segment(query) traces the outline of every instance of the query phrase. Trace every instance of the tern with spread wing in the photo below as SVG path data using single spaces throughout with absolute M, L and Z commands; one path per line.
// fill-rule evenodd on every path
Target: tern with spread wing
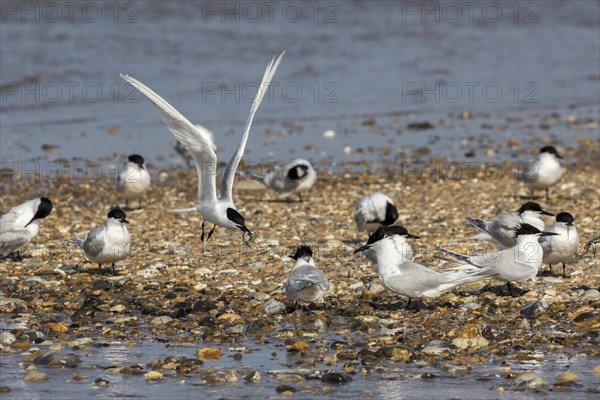
M 196 208 L 203 218 L 201 240 L 204 241 L 204 228 L 206 223 L 212 223 L 213 227 L 206 237 L 207 241 L 212 235 L 217 225 L 229 229 L 240 229 L 243 233 L 243 241 L 248 245 L 247 237 L 254 233 L 246 227 L 244 217 L 236 210 L 232 198 L 233 185 L 236 171 L 245 149 L 254 116 L 264 96 L 285 52 L 280 55 L 273 58 L 267 67 L 255 98 L 240 142 L 235 152 L 227 165 L 219 194 L 216 188 L 217 156 L 206 136 L 165 100 L 145 85 L 129 75 L 121 74 L 121 77 L 134 86 L 149 99 L 159 113 L 163 121 L 176 138 L 180 142 L 188 148 L 195 161 L 199 181 L 198 188 L 199 203 Z

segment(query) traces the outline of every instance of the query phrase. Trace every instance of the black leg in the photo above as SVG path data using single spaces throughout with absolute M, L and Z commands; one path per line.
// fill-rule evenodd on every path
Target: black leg
M 410 306 L 412 301 L 413 300 L 409 297 L 408 301 L 405 307 L 407 310 Z
M 563 265 L 563 278 L 566 278 L 566 267 L 565 263 L 561 264 Z
M 210 239 L 214 232 L 216 227 L 216 225 L 213 225 L 213 227 L 209 233 L 208 232 L 207 238 L 206 240 L 208 241 Z
M 549 193 L 549 188 L 546 188 L 546 199 L 547 201 L 550 200 Z
M 507 282 L 507 285 L 510 296 L 513 296 L 512 287 L 510 282 Z
M 102 264 L 99 263 L 98 265 L 99 267 L 99 273 L 102 274 L 103 274 Z
M 112 272 L 113 276 L 116 275 L 115 269 L 115 265 L 116 264 L 112 263 Z
M 204 238 L 205 234 L 204 235 L 205 229 L 205 221 L 203 221 L 202 224 L 202 230 L 201 237 L 201 241 L 204 242 Z
M 128 199 L 126 199 L 125 209 L 128 210 L 129 210 L 128 201 Z

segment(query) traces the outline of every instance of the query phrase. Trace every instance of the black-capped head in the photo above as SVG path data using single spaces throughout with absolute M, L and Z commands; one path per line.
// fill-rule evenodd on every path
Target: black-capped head
M 570 213 L 566 212 L 562 212 L 556 215 L 556 222 L 564 223 L 565 225 L 569 226 L 573 226 L 574 220 L 574 218 Z
M 552 146 L 545 146 L 540 149 L 540 154 L 547 153 L 552 154 L 558 158 L 561 159 L 563 158 L 558 152 L 556 148 Z
M 383 225 L 392 225 L 397 219 L 399 214 L 395 206 L 395 205 L 390 202 L 387 202 L 386 207 L 385 220 L 380 223 Z
M 144 165 L 145 160 L 144 159 L 141 155 L 135 154 L 133 154 L 128 156 L 128 161 L 136 164 L 140 167 L 143 167 Z
M 301 245 L 299 246 L 298 246 L 294 255 L 290 256 L 291 259 L 297 260 L 301 258 L 308 259 L 313 257 L 313 252 L 311 248 L 309 246 L 305 245 Z
M 524 223 L 519 225 L 518 225 L 515 230 L 515 237 L 525 235 L 548 236 L 554 235 L 558 235 L 558 234 L 551 232 L 543 232 L 538 229 L 535 227 L 529 224 Z
M 118 208 L 113 208 L 115 209 L 111 209 L 107 216 L 109 217 L 107 218 L 112 218 L 117 220 L 122 223 L 129 223 L 126 219 L 126 215 L 124 211 Z
M 287 177 L 291 180 L 298 180 L 302 178 L 306 175 L 309 168 L 309 166 L 302 164 L 298 165 L 296 165 L 291 168 L 288 170 Z
M 528 202 L 526 203 L 525 203 L 519 208 L 518 213 L 521 214 L 525 212 L 526 211 L 538 212 L 544 215 L 554 216 L 555 215 L 551 213 L 543 210 L 539 203 L 533 202 Z
M 420 237 L 408 233 L 408 232 L 404 227 L 395 225 L 397 226 L 382 226 L 369 237 L 367 244 L 359 248 L 354 251 L 355 254 L 363 251 L 368 249 L 374 244 L 379 241 L 391 236 L 396 235 L 403 236 L 407 238 L 412 238 L 419 239 Z
M 26 225 L 27 226 L 33 221 L 38 219 L 42 219 L 48 216 L 51 212 L 53 208 L 53 204 L 52 203 L 48 198 L 42 197 L 41 196 L 40 201 L 40 202 L 35 213 L 33 217 Z

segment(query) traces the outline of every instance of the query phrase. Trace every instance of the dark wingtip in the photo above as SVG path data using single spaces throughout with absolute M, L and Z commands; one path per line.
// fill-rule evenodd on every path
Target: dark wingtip
M 531 235 L 540 234 L 543 232 L 541 231 L 535 227 L 529 224 L 524 223 L 519 225 L 515 228 L 515 237 L 519 236 L 520 235 Z

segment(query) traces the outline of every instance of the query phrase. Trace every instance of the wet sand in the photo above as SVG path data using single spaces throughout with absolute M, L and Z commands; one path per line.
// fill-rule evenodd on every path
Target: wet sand
M 453 243 L 449 238 L 464 238 L 473 234 L 463 218 L 468 215 L 484 217 L 517 210 L 525 193 L 509 172 L 499 179 L 490 180 L 476 170 L 473 179 L 437 179 L 434 173 L 426 177 L 401 175 L 397 169 L 382 170 L 377 174 L 344 172 L 344 168 L 320 181 L 302 202 L 279 201 L 257 183 L 240 180 L 233 192 L 238 209 L 256 234 L 251 249 L 242 244 L 241 233 L 218 229 L 207 244 L 200 241 L 201 217 L 196 213 L 172 214 L 167 209 L 194 205 L 196 193 L 194 169 L 153 171 L 154 187 L 143 209 L 127 212 L 135 252 L 128 260 L 118 263 L 116 277 L 102 272 L 68 241 L 102 223 L 110 207 L 120 204 L 114 181 L 106 178 L 95 181 L 63 179 L 44 186 L 44 192 L 17 176 L 4 179 L 1 210 L 44 193 L 52 199 L 56 208 L 42 223 L 41 233 L 23 250 L 23 262 L 2 261 L 0 286 L 2 391 L 9 391 L 8 398 L 38 397 L 63 398 L 71 395 L 156 398 L 177 394 L 185 398 L 199 395 L 229 397 L 278 397 L 295 392 L 294 398 L 391 398 L 404 388 L 417 397 L 471 393 L 474 398 L 496 398 L 503 392 L 543 393 L 546 398 L 593 397 L 598 395 L 600 306 L 600 268 L 591 251 L 567 268 L 567 279 L 560 276 L 561 268 L 541 274 L 535 283 L 521 285 L 527 293 L 511 298 L 498 282 L 480 282 L 464 286 L 437 299 L 427 300 L 420 311 L 404 310 L 406 299 L 384 290 L 365 259 L 351 252 L 368 238 L 357 231 L 352 218 L 355 199 L 374 190 L 384 192 L 395 200 L 400 212 L 399 222 L 422 239 L 414 242 L 415 260 L 442 269 L 434 247 L 441 245 L 472 252 L 490 248 L 474 242 Z M 568 164 L 564 178 L 551 192 L 551 200 L 539 199 L 544 208 L 554 212 L 567 211 L 574 215 L 582 243 L 599 233 L 600 211 L 598 141 L 590 141 L 584 146 L 564 151 L 568 161 L 592 156 L 593 161 Z M 313 245 L 317 263 L 334 287 L 326 296 L 327 305 L 295 309 L 280 290 L 293 264 L 287 257 L 301 243 Z

